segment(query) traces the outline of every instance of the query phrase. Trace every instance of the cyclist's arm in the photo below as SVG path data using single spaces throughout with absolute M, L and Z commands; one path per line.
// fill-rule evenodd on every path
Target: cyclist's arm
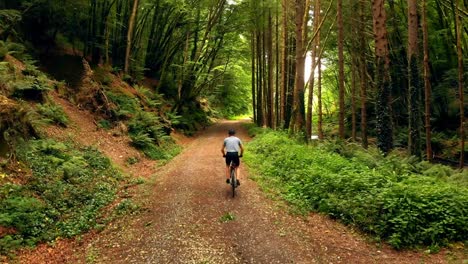
M 223 143 L 221 150 L 221 151 L 223 155 L 224 158 L 225 154 L 225 143 Z
M 243 156 L 244 149 L 242 144 L 239 144 L 240 150 L 241 150 L 240 155 L 241 156 Z

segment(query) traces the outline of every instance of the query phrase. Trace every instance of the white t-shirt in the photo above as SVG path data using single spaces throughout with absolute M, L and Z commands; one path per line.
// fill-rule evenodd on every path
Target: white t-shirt
M 240 139 L 234 136 L 231 136 L 224 139 L 224 145 L 226 149 L 226 152 L 240 152 L 240 145 L 242 145 L 242 143 Z

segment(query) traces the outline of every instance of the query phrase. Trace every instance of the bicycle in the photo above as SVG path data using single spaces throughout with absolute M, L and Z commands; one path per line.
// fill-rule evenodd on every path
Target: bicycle
M 235 190 L 238 186 L 237 181 L 236 164 L 232 163 L 234 162 L 232 160 L 229 166 L 230 172 L 230 184 L 232 188 L 232 197 L 235 197 Z

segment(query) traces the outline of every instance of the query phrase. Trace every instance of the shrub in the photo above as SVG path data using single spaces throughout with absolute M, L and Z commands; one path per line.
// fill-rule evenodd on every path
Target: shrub
M 258 135 L 248 146 L 249 152 L 246 153 L 246 162 L 260 171 L 263 179 L 277 181 L 279 191 L 285 199 L 301 209 L 322 212 L 347 224 L 352 225 L 380 239 L 385 240 L 396 248 L 411 247 L 419 245 L 440 246 L 452 241 L 463 241 L 464 235 L 468 233 L 468 188 L 452 183 L 458 181 L 463 182 L 463 177 L 451 169 L 444 166 L 425 163 L 411 157 L 405 158 L 395 154 L 384 157 L 375 150 L 367 151 L 355 145 L 347 145 L 340 142 L 328 142 L 320 143 L 316 146 L 308 146 L 291 139 L 284 132 L 270 132 Z

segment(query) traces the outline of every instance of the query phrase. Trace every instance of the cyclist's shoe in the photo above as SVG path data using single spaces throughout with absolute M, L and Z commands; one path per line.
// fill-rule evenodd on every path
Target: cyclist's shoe
M 241 181 L 237 180 L 237 186 L 240 186 L 240 182 Z
M 230 179 L 226 179 L 226 183 L 229 184 L 230 183 Z

